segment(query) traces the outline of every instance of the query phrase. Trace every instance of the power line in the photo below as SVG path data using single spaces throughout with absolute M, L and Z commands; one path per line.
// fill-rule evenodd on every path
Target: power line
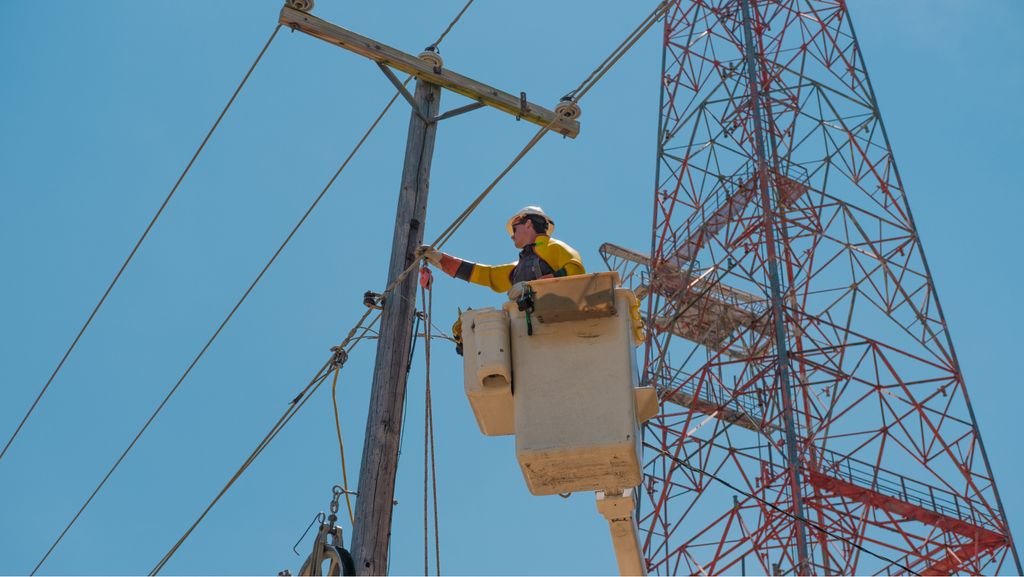
M 438 38 L 431 46 L 435 48 L 440 44 L 451 31 L 472 4 L 473 4 L 474 0 L 468 0 L 462 8 L 450 22 Z
M 347 358 L 348 353 L 361 339 L 354 337 L 359 328 L 363 327 L 363 336 L 379 320 L 380 314 L 364 328 L 363 324 L 373 310 L 368 308 L 339 346 L 334 348 L 335 353 L 319 370 L 309 382 L 289 404 L 281 416 L 229 480 L 192 524 L 150 572 L 151 577 L 157 575 L 180 548 L 195 529 L 223 496 L 305 404 L 333 372 L 335 376 Z
M 155 224 L 215 131 L 281 28 L 280 23 L 276 27 L 213 124 L 166 197 L 131 250 L 127 257 L 86 320 L 15 430 L 0 452 L 0 459 L 2 459 L 15 439 L 85 332 Z
M 396 93 L 366 131 L 346 158 L 283 241 L 196 356 L 175 384 L 147 420 L 128 446 L 111 467 L 92 493 L 33 570 L 33 575 L 45 561 L 123 460 L 136 444 L 139 439 L 208 350 L 269 269 L 310 215 L 374 130 L 397 99 L 398 94 Z

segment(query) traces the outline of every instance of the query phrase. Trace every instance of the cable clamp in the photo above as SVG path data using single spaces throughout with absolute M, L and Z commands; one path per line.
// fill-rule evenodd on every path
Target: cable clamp
M 383 294 L 370 291 L 365 291 L 363 297 L 363 304 L 370 309 L 382 310 L 386 300 Z
M 348 361 L 348 354 L 346 350 L 339 346 L 335 346 L 330 349 L 333 354 L 330 363 L 334 369 L 339 369 Z

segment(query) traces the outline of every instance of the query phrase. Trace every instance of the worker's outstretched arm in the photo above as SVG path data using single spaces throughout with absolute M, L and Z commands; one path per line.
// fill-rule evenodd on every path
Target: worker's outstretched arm
M 514 263 L 496 266 L 492 266 L 466 261 L 441 252 L 424 244 L 417 251 L 417 257 L 424 258 L 430 262 L 450 276 L 491 288 L 496 292 L 506 293 L 511 287 L 510 274 L 514 267 Z

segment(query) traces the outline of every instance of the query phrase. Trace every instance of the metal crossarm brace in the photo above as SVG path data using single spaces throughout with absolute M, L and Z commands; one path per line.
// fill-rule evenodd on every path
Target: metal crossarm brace
M 479 102 L 474 102 L 467 105 L 450 110 L 438 115 L 432 119 L 432 122 L 437 122 L 463 114 L 480 108 L 486 105 Z
M 562 117 L 552 111 L 533 103 L 526 102 L 524 108 L 520 98 L 446 69 L 436 69 L 429 63 L 416 57 L 301 11 L 285 6 L 280 13 L 279 22 L 293 29 L 336 45 L 373 60 L 378 63 L 413 75 L 420 79 L 442 87 L 522 119 L 541 126 L 550 126 L 553 132 L 575 139 L 579 132 L 579 121 Z
M 424 122 L 430 122 L 430 119 L 426 118 L 419 110 L 419 106 L 416 102 L 413 96 L 402 83 L 394 74 L 389 67 L 377 61 L 378 66 L 388 79 L 396 88 L 403 97 L 410 105 L 414 113 Z

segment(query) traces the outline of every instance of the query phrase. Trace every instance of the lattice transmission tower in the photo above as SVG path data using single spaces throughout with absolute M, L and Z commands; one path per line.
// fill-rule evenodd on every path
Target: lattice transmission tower
M 645 381 L 658 387 L 663 412 L 644 429 L 645 483 L 640 489 L 640 530 L 649 571 L 658 574 L 981 574 L 1022 572 L 953 347 L 846 6 L 843 0 L 678 0 L 666 16 L 656 185 L 651 256 L 607 243 L 601 249 L 607 263 L 645 297 L 649 335 L 643 368 Z

